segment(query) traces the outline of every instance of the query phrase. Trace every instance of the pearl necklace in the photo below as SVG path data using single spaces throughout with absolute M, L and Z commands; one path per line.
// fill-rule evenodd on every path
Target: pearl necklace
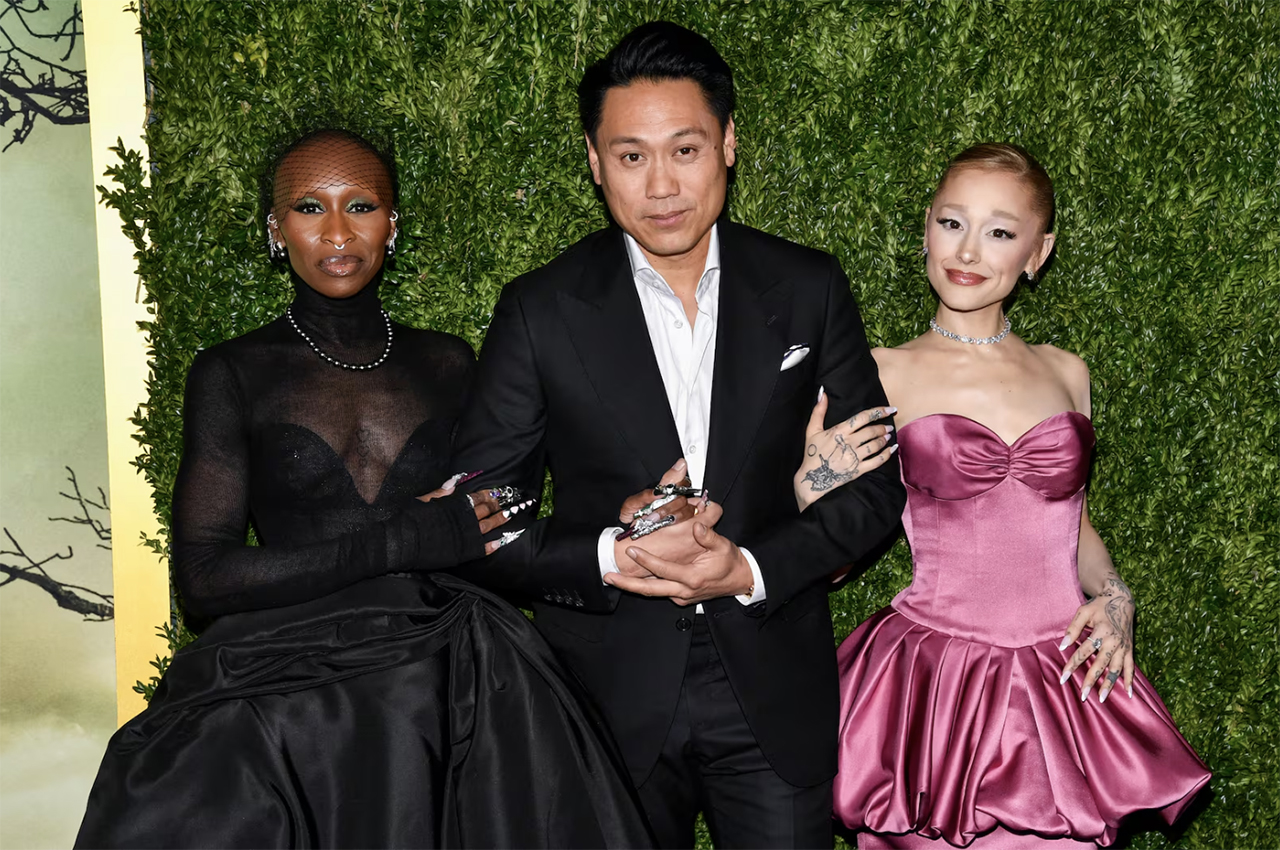
M 1004 319 L 1004 328 L 1000 333 L 994 336 L 983 338 L 975 338 L 957 334 L 940 326 L 933 317 L 929 321 L 929 326 L 931 330 L 949 339 L 966 344 L 985 345 L 998 343 L 1005 339 L 1011 330 L 1011 322 L 1007 315 Z
M 379 309 L 386 325 L 387 337 L 386 348 L 378 359 L 368 364 L 349 364 L 338 360 L 323 352 L 309 336 L 298 325 L 292 315 L 291 306 L 286 308 L 286 317 L 293 328 L 307 343 L 313 351 L 330 364 L 349 370 L 362 371 L 376 368 L 385 362 L 392 350 L 393 334 L 391 321 L 386 311 Z

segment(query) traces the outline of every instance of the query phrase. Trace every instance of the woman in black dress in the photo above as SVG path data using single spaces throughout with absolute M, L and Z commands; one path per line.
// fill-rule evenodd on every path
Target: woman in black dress
M 382 311 L 377 291 L 384 257 L 395 249 L 394 169 L 366 140 L 345 132 L 322 131 L 300 139 L 277 161 L 269 204 L 268 247 L 291 264 L 296 296 L 284 317 L 198 354 L 188 379 L 184 417 L 184 453 L 174 493 L 172 553 L 175 578 L 188 612 L 213 621 L 196 642 L 178 652 L 147 710 L 119 730 L 108 746 L 77 841 L 79 847 L 551 847 L 640 846 L 650 840 L 607 733 L 524 616 L 507 604 L 440 570 L 486 555 L 502 543 L 482 539 L 526 503 L 509 507 L 489 492 L 466 495 L 447 477 L 451 435 L 471 379 L 474 353 L 459 337 L 397 325 Z M 244 545 L 251 520 L 263 545 Z

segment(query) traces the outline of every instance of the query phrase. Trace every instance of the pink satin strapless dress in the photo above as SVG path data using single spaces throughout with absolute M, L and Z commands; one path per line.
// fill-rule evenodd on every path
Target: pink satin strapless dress
M 838 651 L 841 686 L 840 765 L 834 788 L 834 814 L 848 827 L 878 833 L 916 833 L 915 839 L 941 839 L 959 847 L 1014 832 L 1111 844 L 1124 817 L 1139 810 L 1155 810 L 1172 823 L 1210 778 L 1208 770 L 1179 732 L 1152 685 L 1137 672 L 1131 699 L 1120 684 L 1100 706 L 1096 686 L 1085 703 L 1078 699 L 1088 666 L 1077 669 L 1067 684 L 1059 684 L 1060 672 L 1074 647 L 1058 650 L 1066 628 L 1083 599 L 1077 575 L 1077 548 L 1084 491 L 1095 434 L 1087 416 L 1067 411 L 1042 421 L 1010 446 L 985 426 L 963 416 L 939 413 L 910 422 L 899 431 L 901 466 L 909 497 L 903 521 L 915 564 L 912 584 L 847 638 Z

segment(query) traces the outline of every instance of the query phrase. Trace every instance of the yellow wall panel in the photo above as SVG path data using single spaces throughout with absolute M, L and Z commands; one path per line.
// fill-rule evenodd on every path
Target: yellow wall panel
M 158 626 L 169 619 L 170 597 L 167 564 L 141 544 L 142 536 L 155 537 L 158 532 L 150 488 L 132 462 L 140 450 L 130 418 L 146 399 L 147 339 L 136 323 L 147 318 L 135 269 L 134 246 L 123 233 L 118 213 L 98 203 L 96 216 L 103 339 L 112 524 L 118 721 L 122 724 L 146 706 L 131 686 L 154 673 L 148 661 L 168 650 L 165 641 L 156 634 Z M 143 135 L 146 112 L 143 55 L 136 12 L 128 10 L 120 0 L 84 0 L 83 9 L 94 172 L 105 183 L 104 170 L 118 159 L 107 149 L 122 139 L 126 147 L 146 151 Z

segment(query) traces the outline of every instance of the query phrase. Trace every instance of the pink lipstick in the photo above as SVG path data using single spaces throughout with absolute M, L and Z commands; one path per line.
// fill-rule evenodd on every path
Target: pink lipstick
M 951 269 L 946 269 L 946 274 L 949 280 L 954 284 L 962 286 L 976 286 L 986 281 L 988 277 L 974 273 Z

